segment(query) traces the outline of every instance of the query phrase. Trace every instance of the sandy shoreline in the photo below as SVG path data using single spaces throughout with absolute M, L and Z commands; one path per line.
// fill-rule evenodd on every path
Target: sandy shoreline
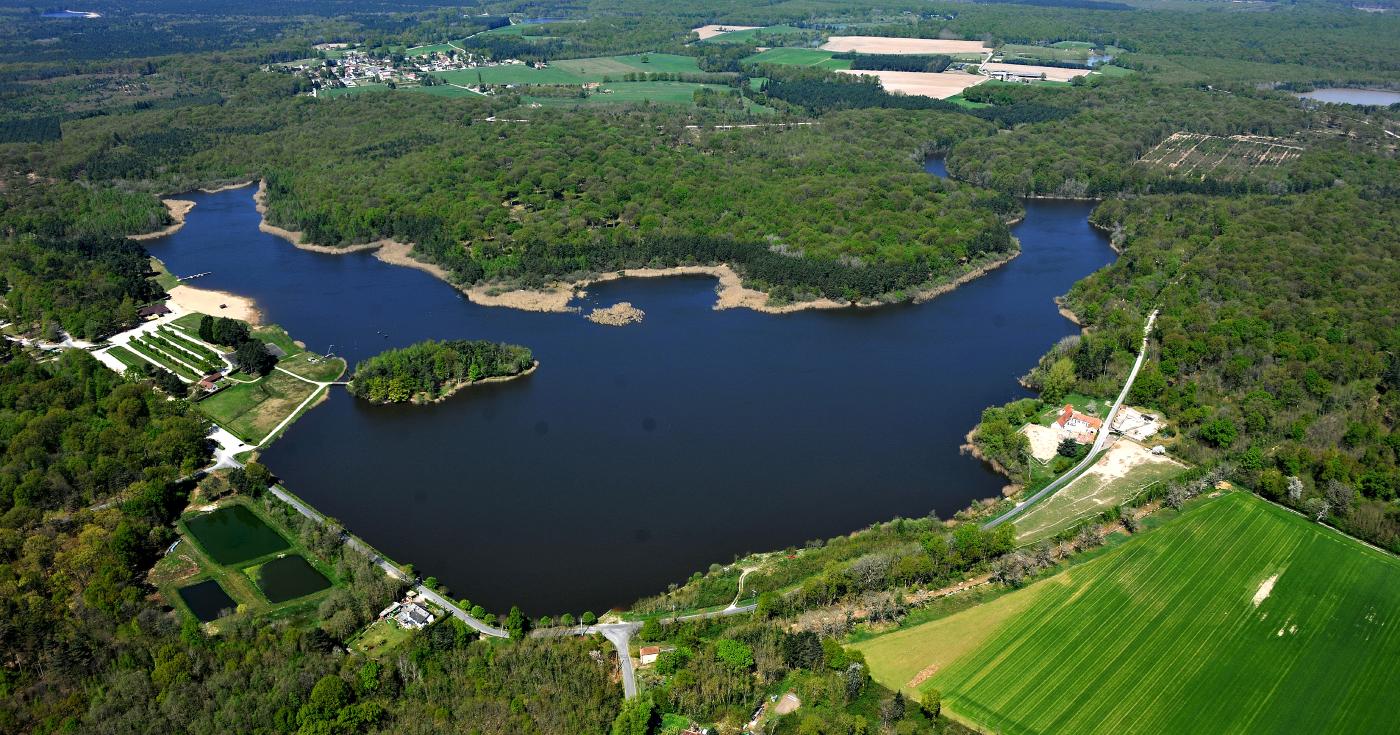
M 215 187 L 201 187 L 199 191 L 210 194 L 219 193 L 230 190 L 242 188 L 252 185 L 255 182 L 251 179 L 240 183 L 236 182 Z
M 196 204 L 192 201 L 177 199 L 161 199 L 174 222 L 166 227 L 152 232 L 133 235 L 127 235 L 128 239 L 140 241 L 151 240 L 169 235 L 182 228 L 186 217 Z
M 261 314 L 252 298 L 221 291 L 195 288 L 187 285 L 179 285 L 169 290 L 169 301 L 178 311 L 189 312 L 197 312 L 205 314 L 239 319 L 255 325 L 260 323 Z

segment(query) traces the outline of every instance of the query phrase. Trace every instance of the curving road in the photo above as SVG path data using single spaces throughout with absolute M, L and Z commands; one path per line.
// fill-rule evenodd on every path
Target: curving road
M 1072 480 L 1084 469 L 1099 459 L 1098 455 L 1107 442 L 1112 431 L 1111 427 L 1118 411 L 1125 400 L 1146 357 L 1148 339 L 1159 310 L 1154 309 L 1147 319 L 1138 356 L 1115 402 L 1107 415 L 1095 441 L 1085 458 L 1064 474 L 1042 489 L 1003 514 L 982 525 L 982 529 L 990 529 L 1018 515 L 1035 502 L 1059 489 Z

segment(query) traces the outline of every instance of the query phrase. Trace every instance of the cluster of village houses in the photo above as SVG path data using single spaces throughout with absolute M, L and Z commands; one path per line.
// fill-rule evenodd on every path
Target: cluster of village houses
M 522 65 L 526 62 L 514 59 L 490 60 L 473 52 L 458 48 L 405 57 L 399 62 L 388 56 L 375 56 L 365 51 L 351 48 L 348 43 L 324 43 L 313 46 L 319 51 L 343 51 L 342 57 L 323 64 L 319 58 L 287 65 L 311 80 L 318 89 L 329 87 L 355 87 L 370 84 L 420 84 L 432 73 L 493 66 Z M 542 69 L 546 64 L 536 61 L 535 66 Z

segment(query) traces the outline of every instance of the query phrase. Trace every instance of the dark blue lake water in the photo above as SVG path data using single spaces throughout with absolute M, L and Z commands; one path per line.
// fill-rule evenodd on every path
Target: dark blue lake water
M 532 377 L 469 390 L 439 405 L 369 406 L 340 391 L 299 421 L 262 458 L 292 490 L 391 556 L 447 583 L 455 594 L 499 611 L 518 603 L 532 614 L 604 609 L 629 602 L 733 556 L 845 533 L 894 516 L 950 515 L 973 500 L 998 494 L 1004 481 L 958 448 L 984 407 L 1027 395 L 1015 382 L 1053 342 L 1074 331 L 1051 300 L 1114 257 L 1104 238 L 1086 223 L 1089 202 L 1028 201 L 1026 219 L 1014 229 L 1024 253 L 1005 267 L 926 304 L 775 315 L 739 310 L 715 311 L 712 278 L 626 279 L 592 287 L 584 308 L 627 300 L 646 311 L 643 323 L 621 328 L 592 324 L 577 314 L 546 314 L 477 306 L 426 272 L 383 264 L 367 253 L 327 255 L 303 251 L 258 230 L 251 187 L 214 194 L 191 194 L 197 205 L 179 233 L 147 244 L 177 275 L 213 271 L 193 284 L 252 296 L 266 315 L 313 348 L 357 359 L 427 338 L 482 338 L 527 344 L 542 364 Z

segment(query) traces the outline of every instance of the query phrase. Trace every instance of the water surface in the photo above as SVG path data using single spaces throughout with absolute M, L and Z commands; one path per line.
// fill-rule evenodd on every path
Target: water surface
M 206 553 L 216 562 L 226 565 L 247 561 L 288 547 L 286 540 L 243 505 L 233 504 L 185 520 L 185 525 Z
M 220 586 L 217 581 L 211 579 L 178 589 L 178 595 L 200 622 L 209 622 L 232 612 L 236 607 L 236 603 Z
M 260 589 L 271 603 L 275 604 L 301 597 L 328 588 L 330 584 L 329 580 L 312 566 L 303 556 L 294 554 L 270 561 L 257 568 L 257 582 Z
M 1298 97 L 1316 100 L 1324 103 L 1372 106 L 1387 106 L 1400 102 L 1400 92 L 1383 90 L 1348 88 L 1320 88 L 1309 92 L 1297 93 Z
M 428 338 L 484 338 L 531 346 L 542 367 L 530 378 L 471 389 L 432 406 L 369 406 L 339 391 L 292 426 L 262 458 L 295 492 L 394 558 L 448 584 L 455 594 L 498 611 L 517 603 L 533 614 L 603 609 L 632 602 L 733 556 L 841 534 L 896 516 L 949 515 L 976 499 L 998 494 L 1004 480 L 958 449 L 984 407 L 1028 395 L 1016 382 L 1049 346 L 1074 330 L 1051 301 L 1078 279 L 1113 260 L 1112 250 L 1086 222 L 1090 203 L 1031 200 L 1025 220 L 1014 228 L 1025 252 L 1005 267 L 926 304 L 776 315 L 714 309 L 712 278 L 628 279 L 595 286 L 581 304 L 585 309 L 627 300 L 647 312 L 642 324 L 620 328 L 596 325 L 575 314 L 543 314 L 476 306 L 425 272 L 382 264 L 370 254 L 327 255 L 302 251 L 259 231 L 249 189 L 188 196 L 198 203 L 180 232 L 147 245 L 178 274 L 213 271 L 193 284 L 253 296 L 266 316 L 318 351 L 332 350 L 354 362 L 383 350 Z

